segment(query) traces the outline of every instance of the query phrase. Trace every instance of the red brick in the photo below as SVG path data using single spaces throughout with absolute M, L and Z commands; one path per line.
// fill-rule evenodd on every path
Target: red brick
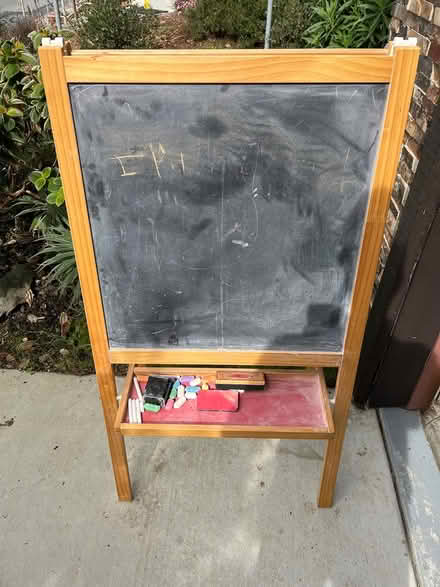
M 430 47 L 428 52 L 428 56 L 432 58 L 435 63 L 440 63 L 440 42 L 436 41 L 434 38 L 431 42 Z
M 420 16 L 421 10 L 421 0 L 408 0 L 407 5 L 406 7 L 408 11 L 418 15 L 419 16 Z
M 399 163 L 399 173 L 407 184 L 411 184 L 413 176 L 413 174 L 411 170 L 407 164 L 402 158 Z
M 406 130 L 409 135 L 418 142 L 420 143 L 422 142 L 424 137 L 424 133 L 422 129 L 418 126 L 416 122 L 412 117 L 413 116 L 409 116 L 408 119 Z
M 407 150 L 411 153 L 414 159 L 418 162 L 420 159 L 421 148 L 421 144 L 417 143 L 413 138 L 409 137 L 408 138 L 405 142 L 405 146 Z
M 435 86 L 431 86 L 426 92 L 426 96 L 433 104 L 437 104 L 439 100 L 439 87 Z
M 426 96 L 423 102 L 423 109 L 424 117 L 426 121 L 426 123 L 425 130 L 427 127 L 427 125 L 430 121 L 432 117 L 434 109 L 434 103 L 427 97 Z M 419 125 L 420 127 L 419 121 L 420 120 L 416 120 Z
M 421 9 L 420 16 L 424 19 L 428 21 L 431 21 L 433 17 L 434 11 L 434 7 L 432 3 L 427 1 L 428 0 L 420 0 L 421 2 Z

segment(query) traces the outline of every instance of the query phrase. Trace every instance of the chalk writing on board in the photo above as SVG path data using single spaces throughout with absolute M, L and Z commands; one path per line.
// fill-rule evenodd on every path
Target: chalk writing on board
M 387 89 L 385 84 L 235 85 L 134 85 L 70 84 L 70 93 L 110 347 L 237 348 L 312 351 L 340 351 L 342 347 Z

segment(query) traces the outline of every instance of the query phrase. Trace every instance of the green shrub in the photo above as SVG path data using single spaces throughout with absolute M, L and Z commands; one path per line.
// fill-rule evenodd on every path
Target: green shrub
M 0 48 L 0 189 L 10 197 L 24 193 L 32 185 L 27 183 L 29 174 L 34 170 L 53 166 L 56 158 L 40 67 L 37 58 L 19 41 L 1 41 Z
M 30 174 L 29 179 L 39 194 L 34 194 L 29 192 L 17 198 L 13 205 L 20 210 L 15 216 L 32 216 L 32 221 L 30 227 L 31 232 L 39 232 L 44 235 L 50 227 L 55 226 L 67 220 L 67 214 L 64 202 L 64 193 L 58 169 L 47 167 L 41 171 L 35 170 Z
M 264 42 L 265 25 L 267 2 L 266 0 L 223 0 L 199 0 L 194 8 L 188 8 L 185 13 L 192 37 L 196 40 L 200 40 L 212 35 L 219 37 L 226 37 L 240 41 L 243 46 L 251 47 Z
M 304 39 L 308 47 L 323 47 L 368 48 L 383 47 L 388 40 L 388 28 L 391 15 L 392 0 L 348 0 L 344 2 L 337 0 L 319 0 L 317 5 L 313 6 L 311 24 L 305 32 Z
M 193 39 L 200 40 L 210 35 L 218 37 L 227 37 L 240 42 L 242 46 L 249 47 L 263 45 L 265 35 L 267 0 L 222 0 L 199 0 L 193 8 L 186 8 L 185 13 Z M 310 23 L 310 0 L 274 0 L 273 9 L 271 38 L 273 47 L 304 47 L 303 35 L 306 28 Z
M 304 47 L 305 43 L 303 38 L 305 30 L 310 24 L 311 15 L 312 13 L 310 0 L 274 0 L 272 20 L 271 46 L 275 48 L 299 48 Z
M 45 244 L 39 254 L 47 257 L 40 265 L 40 269 L 50 269 L 48 276 L 48 282 L 55 280 L 60 296 L 71 291 L 74 303 L 80 299 L 80 287 L 71 234 L 70 229 L 67 223 L 62 222 L 48 229 L 44 236 Z
M 28 216 L 32 218 L 30 228 L 41 233 L 46 244 L 40 253 L 49 257 L 41 264 L 41 269 L 50 269 L 49 278 L 58 282 L 60 294 L 72 289 L 74 300 L 78 299 L 80 294 L 78 278 L 70 233 L 67 223 L 63 189 L 58 171 L 55 151 L 40 67 L 37 57 L 28 50 L 21 41 L 13 40 L 0 42 L 0 192 L 19 210 L 16 216 Z M 39 45 L 42 36 L 46 35 L 46 31 L 34 32 L 28 35 L 35 47 Z
M 143 9 L 133 5 L 131 0 L 123 3 L 119 0 L 92 0 L 82 5 L 78 12 L 77 32 L 82 49 L 135 49 L 150 48 L 154 46 L 154 35 L 158 24 L 157 17 L 152 11 Z

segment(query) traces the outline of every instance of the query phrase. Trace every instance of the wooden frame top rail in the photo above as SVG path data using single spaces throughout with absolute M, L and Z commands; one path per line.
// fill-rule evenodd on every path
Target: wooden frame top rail
M 373 50 L 211 50 L 137 51 L 76 51 L 63 59 L 67 83 L 259 83 L 388 83 L 391 78 L 393 58 L 386 49 Z
M 109 350 L 109 361 L 113 364 L 141 363 L 160 365 L 220 365 L 285 367 L 290 366 L 313 367 L 338 367 L 342 361 L 342 353 L 334 352 L 290 352 L 263 350 L 223 350 L 207 349 L 189 350 L 159 349 L 114 348 Z

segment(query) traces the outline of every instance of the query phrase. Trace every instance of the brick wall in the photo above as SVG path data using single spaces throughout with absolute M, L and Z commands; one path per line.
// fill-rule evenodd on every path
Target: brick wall
M 421 156 L 423 156 L 423 145 L 425 133 L 430 123 L 433 111 L 440 100 L 440 0 L 397 0 L 393 6 L 393 15 L 390 25 L 390 38 L 397 36 L 403 36 L 406 28 L 408 37 L 416 37 L 421 52 L 415 86 L 398 169 L 387 219 L 376 282 L 376 286 L 381 278 L 390 249 L 391 244 L 398 225 L 401 211 L 411 194 L 411 184 Z

